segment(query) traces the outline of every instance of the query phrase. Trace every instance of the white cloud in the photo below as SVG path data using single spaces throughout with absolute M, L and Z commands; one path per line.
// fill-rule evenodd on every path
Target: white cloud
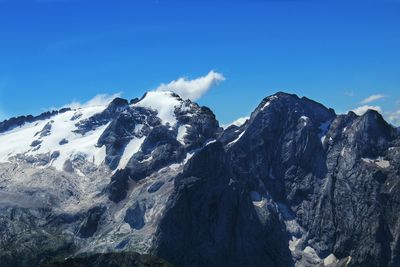
M 379 111 L 377 112 L 382 113 L 382 110 L 380 106 L 372 106 L 368 105 L 365 105 L 358 107 L 352 110 L 352 111 L 358 115 L 362 115 L 368 110 L 370 110 L 368 109 Z
M 82 103 L 75 101 L 69 104 L 62 106 L 65 107 L 69 107 L 73 109 L 88 107 L 97 106 L 103 106 L 107 105 L 114 99 L 121 96 L 121 93 L 117 93 L 115 94 L 110 95 L 106 94 L 101 94 L 97 95 L 91 99 L 86 102 Z
M 171 91 L 177 94 L 184 99 L 197 100 L 208 91 L 211 87 L 219 82 L 224 81 L 225 77 L 220 73 L 214 71 L 210 71 L 207 75 L 191 80 L 182 77 L 167 84 L 162 84 L 154 90 L 159 91 Z
M 382 94 L 375 94 L 373 95 L 372 95 L 366 98 L 361 101 L 361 104 L 367 104 L 383 98 L 386 96 Z
M 393 112 L 391 112 L 387 114 L 387 119 L 388 117 L 389 122 L 397 126 L 399 126 L 400 124 L 400 109 L 398 110 L 397 110 Z

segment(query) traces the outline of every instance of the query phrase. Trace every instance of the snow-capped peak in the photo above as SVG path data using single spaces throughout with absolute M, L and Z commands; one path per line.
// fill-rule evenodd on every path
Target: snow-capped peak
M 222 126 L 224 129 L 228 128 L 228 127 L 233 125 L 239 127 L 243 125 L 250 117 L 248 116 L 244 117 L 241 117 L 230 123 Z
M 171 126 L 175 125 L 177 121 L 175 114 L 175 108 L 180 105 L 182 101 L 177 95 L 172 92 L 168 91 L 151 91 L 147 92 L 143 99 L 132 105 L 135 106 L 148 108 L 157 111 L 158 116 L 161 120 L 164 125 L 168 124 Z

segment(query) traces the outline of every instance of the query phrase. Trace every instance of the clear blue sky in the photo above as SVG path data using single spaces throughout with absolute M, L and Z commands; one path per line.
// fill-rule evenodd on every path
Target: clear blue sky
M 136 1 L 110 0 L 0 0 L 0 117 L 28 114 L 37 114 L 50 107 L 58 107 L 75 100 L 83 102 L 100 93 L 122 92 L 125 98 L 140 96 L 146 91 L 182 76 L 193 78 L 205 75 L 211 70 L 222 72 L 227 79 L 208 92 L 197 102 L 212 108 L 221 122 L 225 123 L 249 114 L 263 97 L 282 90 L 310 97 L 341 112 L 360 106 L 363 99 L 374 94 L 380 94 L 384 97 L 367 105 L 379 106 L 387 118 L 395 116 L 395 111 L 400 109 L 400 0 L 325 1 L 311 0 L 240 0 L 227 1 L 187 0 L 183 1 L 151 0 Z

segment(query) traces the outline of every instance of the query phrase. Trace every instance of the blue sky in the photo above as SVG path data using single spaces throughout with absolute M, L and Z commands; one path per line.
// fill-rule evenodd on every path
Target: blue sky
M 285 91 L 312 98 L 342 113 L 363 106 L 372 106 L 380 110 L 391 123 L 400 124 L 400 0 L 327 1 L 307 0 L 238 0 L 228 1 L 188 0 L 184 1 L 148 0 L 139 1 L 109 0 L 0 0 L 0 119 L 21 114 L 37 114 L 51 107 L 59 107 L 74 101 L 84 102 L 98 94 L 122 92 L 125 98 L 140 97 L 144 92 L 181 77 L 193 79 L 206 75 L 211 70 L 222 74 L 225 78 L 205 93 L 197 102 L 212 108 L 221 122 L 226 123 L 249 114 L 264 97 L 279 91 Z

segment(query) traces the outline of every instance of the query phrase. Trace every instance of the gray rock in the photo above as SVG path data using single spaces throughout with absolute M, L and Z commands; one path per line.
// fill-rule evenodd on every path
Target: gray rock
M 133 229 L 141 229 L 144 225 L 144 215 L 146 211 L 146 207 L 143 203 L 135 202 L 135 204 L 128 209 L 125 214 L 124 221 L 128 223 Z
M 97 206 L 88 210 L 86 217 L 82 223 L 78 232 L 79 236 L 83 238 L 87 238 L 93 236 L 94 234 L 97 230 L 101 217 L 107 208 L 103 206 Z
M 370 110 L 360 117 L 355 114 L 336 115 L 334 111 L 306 98 L 280 92 L 264 99 L 242 126 L 231 126 L 222 131 L 211 110 L 175 96 L 181 105 L 175 107 L 176 125 L 162 125 L 156 111 L 136 106 L 137 100 L 130 102 L 117 98 L 102 112 L 91 117 L 77 125 L 77 133 L 83 135 L 100 126 L 110 123 L 97 142 L 97 147 L 106 147 L 106 163 L 96 167 L 82 154 L 77 153 L 64 163 L 64 172 L 45 167 L 50 161 L 59 159 L 58 151 L 33 156 L 20 154 L 10 159 L 11 163 L 0 164 L 0 266 L 30 266 L 65 258 L 81 253 L 116 251 L 122 254 L 112 255 L 112 261 L 130 250 L 157 255 L 178 266 L 324 266 L 324 260 L 334 266 L 400 266 L 400 132 L 385 121 L 379 113 Z M 144 138 L 140 149 L 131 156 L 125 168 L 117 169 L 126 146 L 134 138 Z M 3 122 L 0 128 L 16 127 L 35 119 L 30 117 Z M 34 147 L 38 148 L 49 129 L 45 126 Z M 97 259 L 86 255 L 82 262 L 89 264 Z M 182 129 L 187 131 L 182 137 Z

